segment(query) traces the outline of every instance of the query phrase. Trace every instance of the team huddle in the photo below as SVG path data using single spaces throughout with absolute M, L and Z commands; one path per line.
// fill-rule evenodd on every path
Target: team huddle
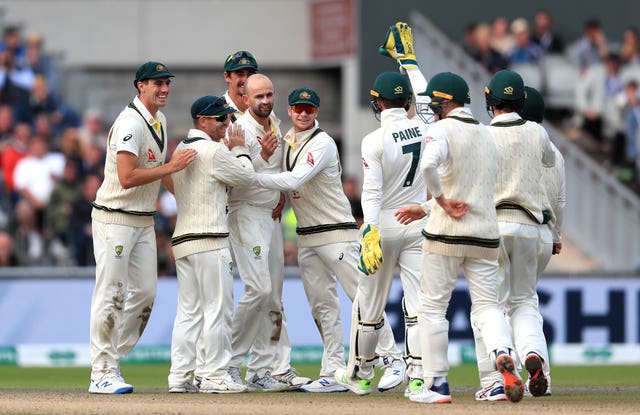
M 415 56 L 411 28 L 401 21 L 390 27 L 379 53 L 398 62 L 400 71 L 380 73 L 371 89 L 372 109 L 381 126 L 362 139 L 363 182 L 361 200 L 365 223 L 358 227 L 342 185 L 340 159 L 335 141 L 319 125 L 320 95 L 306 86 L 289 92 L 287 114 L 293 126 L 285 132 L 273 111 L 275 92 L 270 78 L 258 72 L 256 57 L 246 51 L 235 52 L 225 59 L 224 78 L 229 88 L 223 96 L 202 96 L 190 108 L 193 125 L 166 164 L 166 118 L 159 109 L 165 107 L 173 74 L 160 62 L 147 62 L 139 67 L 133 82 L 138 94 L 115 121 L 109 133 L 104 182 L 98 191 L 92 213 L 97 278 L 91 306 L 91 393 L 117 394 L 134 392 L 120 372 L 120 360 L 136 346 L 152 312 L 157 276 L 156 249 L 153 215 L 161 182 L 176 198 L 178 214 L 172 241 L 178 282 L 178 305 L 172 336 L 169 393 L 236 393 L 248 391 L 302 391 L 312 393 L 353 392 L 359 395 L 370 394 L 376 366 L 383 371 L 376 388 L 381 392 L 403 387 L 406 398 L 419 403 L 450 403 L 447 306 L 461 270 L 467 280 L 472 303 L 471 314 L 481 388 L 474 397 L 480 401 L 520 401 L 524 395 L 551 395 L 549 359 L 536 292 L 537 281 L 553 253 L 560 253 L 562 217 L 565 199 L 563 160 L 540 123 L 545 112 L 542 97 L 511 70 L 498 71 L 484 89 L 491 125 L 479 123 L 466 105 L 471 99 L 467 83 L 457 74 L 445 71 L 425 80 Z M 295 214 L 300 275 L 324 347 L 318 379 L 300 377 L 290 365 L 291 348 L 282 300 L 284 268 L 283 238 L 280 222 L 286 194 Z M 394 275 L 398 269 L 404 292 L 405 350 L 398 349 L 384 311 Z M 349 355 L 345 358 L 337 290 L 338 282 L 353 302 L 350 326 Z M 245 287 L 234 311 L 232 270 L 234 265 Z M 528 378 L 519 375 L 523 364 Z M 246 360 L 244 380 L 240 369 Z

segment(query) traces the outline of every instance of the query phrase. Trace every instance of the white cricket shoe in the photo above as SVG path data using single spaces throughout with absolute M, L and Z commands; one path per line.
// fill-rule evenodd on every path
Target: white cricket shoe
M 335 375 L 335 379 L 341 386 L 345 387 L 353 392 L 358 395 L 366 395 L 371 393 L 371 384 L 370 380 L 366 379 L 361 379 L 357 377 L 352 378 L 348 377 L 346 373 L 346 369 L 342 368 L 336 370 Z
M 315 393 L 322 393 L 345 392 L 348 390 L 346 387 L 340 385 L 335 379 L 329 378 L 320 378 L 312 382 L 301 387 L 299 390 L 304 392 Z
M 290 390 L 289 385 L 278 381 L 272 377 L 268 370 L 263 377 L 258 377 L 257 373 L 253 377 L 247 384 L 248 390 L 252 391 L 271 392 L 278 392 L 283 391 Z
M 279 382 L 289 385 L 289 390 L 298 390 L 303 386 L 308 384 L 312 382 L 312 379 L 305 377 L 299 376 L 295 373 L 295 369 L 291 368 L 282 374 L 276 374 L 272 375 L 273 379 Z
M 169 387 L 169 393 L 195 393 L 199 392 L 199 387 L 189 381 L 187 381 L 181 384 L 171 385 Z
M 448 383 L 444 381 L 444 383 L 438 386 L 433 386 L 429 388 L 424 385 L 419 391 L 411 393 L 408 400 L 415 402 L 433 404 L 452 403 L 452 399 Z
M 503 384 L 497 381 L 492 384 L 480 390 L 475 393 L 475 400 L 480 401 L 508 401 L 507 397 L 505 393 Z
M 385 368 L 384 372 L 379 381 L 377 388 L 380 392 L 386 391 L 394 388 L 402 383 L 404 379 L 406 370 L 406 366 L 405 362 L 401 359 L 393 359 L 393 361 L 384 365 L 383 368 Z
M 204 393 L 213 393 L 222 394 L 239 393 L 247 391 L 247 387 L 240 383 L 235 382 L 227 372 L 225 375 L 219 378 L 206 378 L 202 379 L 200 386 L 199 392 Z
M 129 384 L 125 383 L 121 376 L 112 374 L 104 375 L 100 380 L 94 381 L 93 378 L 90 382 L 90 385 L 88 391 L 93 394 L 125 394 L 133 392 L 133 386 Z
M 236 367 L 229 367 L 227 371 L 227 372 L 231 377 L 235 383 L 241 384 L 245 384 L 244 383 L 241 376 L 240 368 Z

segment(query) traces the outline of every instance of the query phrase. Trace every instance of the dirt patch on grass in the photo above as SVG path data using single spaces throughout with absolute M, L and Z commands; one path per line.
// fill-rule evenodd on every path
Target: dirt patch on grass
M 307 414 L 402 415 L 421 410 L 426 410 L 453 415 L 509 413 L 527 415 L 554 414 L 563 413 L 575 415 L 582 414 L 628 414 L 637 412 L 640 390 L 636 387 L 612 387 L 600 388 L 592 387 L 555 390 L 553 397 L 535 398 L 527 397 L 517 405 L 507 402 L 476 402 L 471 389 L 452 390 L 453 403 L 445 405 L 427 405 L 410 402 L 401 392 L 372 393 L 368 396 L 360 397 L 350 393 L 314 394 L 296 392 L 274 393 L 252 393 L 221 395 L 197 394 L 170 394 L 164 391 L 143 390 L 127 395 L 92 395 L 84 391 L 26 390 L 0 390 L 0 414 L 94 414 L 98 415 L 121 414 L 125 415 L 178 414 L 192 415 L 205 414 L 255 414 L 268 415 Z

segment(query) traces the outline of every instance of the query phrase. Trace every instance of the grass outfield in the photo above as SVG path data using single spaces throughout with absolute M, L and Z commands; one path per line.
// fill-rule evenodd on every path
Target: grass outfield
M 0 389 L 50 389 L 61 390 L 84 389 L 88 387 L 89 377 L 89 367 L 71 368 L 43 368 L 8 366 L 0 366 Z M 561 387 L 618 386 L 622 387 L 639 385 L 640 366 L 634 365 L 626 366 L 560 366 L 552 368 L 552 384 L 554 388 Z M 138 389 L 166 389 L 169 364 L 129 364 L 122 366 L 122 372 L 128 382 L 134 385 Z M 479 383 L 475 364 L 452 367 L 448 379 L 453 388 L 476 388 Z M 316 378 L 319 371 L 319 364 L 296 364 L 298 374 L 312 378 Z

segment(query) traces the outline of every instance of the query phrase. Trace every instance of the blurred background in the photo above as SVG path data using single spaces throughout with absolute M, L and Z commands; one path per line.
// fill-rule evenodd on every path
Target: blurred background
M 338 142 L 344 173 L 344 187 L 358 218 L 361 173 L 360 140 L 379 125 L 369 107 L 369 91 L 378 72 L 397 69 L 396 63 L 377 54 L 388 27 L 400 19 L 412 25 L 418 61 L 426 78 L 445 70 L 459 73 L 471 86 L 473 114 L 487 124 L 483 89 L 493 72 L 507 67 L 517 71 L 546 97 L 546 128 L 565 159 L 567 200 L 562 254 L 554 256 L 539 287 L 546 332 L 558 360 L 577 359 L 578 363 L 640 363 L 640 132 L 640 39 L 637 19 L 640 3 L 622 0 L 610 8 L 595 0 L 518 2 L 460 0 L 450 5 L 424 0 L 180 0 L 3 0 L 0 5 L 0 313 L 9 317 L 0 326 L 0 364 L 88 364 L 88 320 L 94 265 L 89 204 L 102 180 L 106 134 L 114 118 L 136 95 L 132 83 L 137 66 L 150 59 L 165 63 L 176 76 L 166 109 L 171 143 L 175 146 L 190 127 L 189 107 L 200 95 L 222 95 L 227 88 L 222 75 L 225 57 L 239 48 L 253 52 L 262 72 L 274 80 L 277 112 L 287 129 L 286 98 L 290 91 L 303 85 L 317 90 L 321 98 L 320 125 Z M 176 297 L 175 267 L 169 243 L 177 210 L 171 194 L 160 193 L 156 223 L 160 279 L 156 307 L 137 351 L 143 358 L 167 359 Z M 295 247 L 295 218 L 289 209 L 283 219 L 288 269 L 284 299 L 289 318 L 290 334 L 299 359 L 316 359 L 319 341 L 298 276 Z M 470 358 L 467 289 L 461 280 L 449 311 L 454 362 Z M 398 338 L 403 339 L 400 283 L 393 287 L 388 312 Z M 343 321 L 349 321 L 349 302 L 343 294 Z M 236 280 L 236 299 L 243 286 Z

